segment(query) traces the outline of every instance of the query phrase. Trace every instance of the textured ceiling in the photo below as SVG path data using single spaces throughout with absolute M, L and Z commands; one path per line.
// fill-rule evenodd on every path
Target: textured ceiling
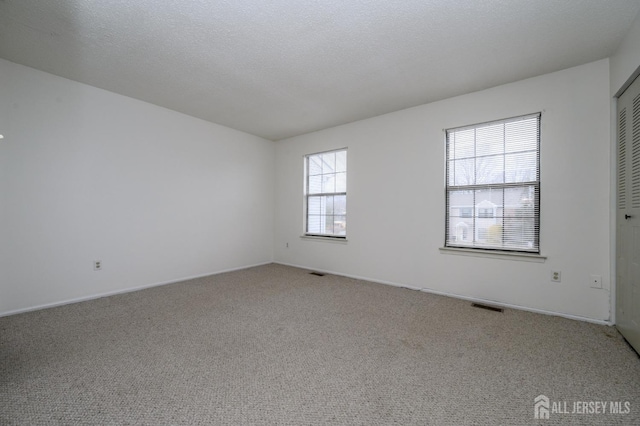
M 273 0 L 267 1 L 215 0 L 0 0 L 0 57 L 87 84 L 132 97 L 273 140 L 301 134 L 586 63 L 611 55 L 629 28 L 640 7 L 640 0 Z

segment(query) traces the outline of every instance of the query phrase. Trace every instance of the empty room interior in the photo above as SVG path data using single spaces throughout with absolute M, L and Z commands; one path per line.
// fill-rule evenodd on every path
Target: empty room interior
M 1 0 L 0 5 L 0 424 L 403 424 L 640 424 L 640 78 L 640 0 L 332 1 L 167 1 Z

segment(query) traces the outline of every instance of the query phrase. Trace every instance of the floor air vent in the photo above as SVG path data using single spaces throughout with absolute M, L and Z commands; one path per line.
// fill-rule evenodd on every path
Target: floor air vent
M 311 275 L 319 276 L 321 277 L 325 275 L 324 273 L 316 272 L 310 272 Z
M 484 309 L 496 312 L 503 312 L 503 309 L 498 307 L 491 306 L 477 303 L 472 303 L 472 306 L 478 308 Z

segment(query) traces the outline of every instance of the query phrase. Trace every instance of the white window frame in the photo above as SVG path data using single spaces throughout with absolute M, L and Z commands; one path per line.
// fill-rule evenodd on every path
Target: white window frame
M 341 148 L 332 150 L 304 155 L 304 231 L 303 236 L 314 238 L 324 238 L 342 241 L 346 241 L 347 232 L 346 217 L 347 219 L 346 205 L 347 189 L 346 182 L 348 167 L 347 163 L 348 161 L 347 148 Z M 324 232 L 314 232 L 309 230 L 310 216 L 310 199 L 324 197 L 345 197 L 345 210 L 337 215 L 335 209 L 331 215 L 320 216 L 325 217 L 330 216 L 334 218 L 334 228 L 332 233 Z M 328 154 L 345 152 L 345 171 L 339 171 L 333 170 L 314 175 L 310 175 L 310 158 L 317 157 Z M 310 184 L 311 178 L 320 176 L 324 179 L 325 176 L 336 175 L 344 173 L 345 183 L 344 188 L 338 188 L 341 190 L 325 191 L 321 190 L 319 191 L 312 189 Z M 345 219 L 336 221 L 335 216 Z M 339 231 L 336 233 L 336 226 L 339 226 Z M 342 225 L 337 223 L 342 221 Z
M 501 253 L 538 256 L 540 252 L 540 143 L 541 113 L 536 113 L 516 117 L 449 129 L 445 131 L 445 218 L 445 241 L 444 250 L 462 250 L 466 252 L 487 253 Z M 451 168 L 457 158 L 451 158 L 450 139 L 453 134 L 460 131 L 474 130 L 474 154 L 466 159 L 473 159 L 475 165 L 480 157 L 476 150 L 476 130 L 484 127 L 515 122 L 522 120 L 530 120 L 535 118 L 537 122 L 537 142 L 535 151 L 536 161 L 535 179 L 526 181 L 508 182 L 506 178 L 500 183 L 479 183 L 475 181 L 470 184 L 456 184 L 456 180 L 451 178 Z M 534 195 L 533 199 L 534 239 L 532 247 L 512 246 L 505 244 L 505 237 L 504 224 L 500 226 L 502 234 L 500 243 L 488 244 L 479 243 L 476 239 L 477 231 L 468 233 L 473 237 L 471 242 L 457 242 L 457 236 L 460 232 L 460 228 L 452 224 L 456 216 L 450 216 L 451 210 L 457 206 L 450 206 L 450 194 L 455 191 L 471 191 L 494 190 L 504 190 L 521 187 L 526 188 L 533 188 Z M 483 209 L 476 206 L 481 200 L 476 200 L 474 195 L 472 220 L 474 229 L 476 220 L 489 219 L 480 215 L 477 210 Z M 495 154 L 496 157 L 506 157 L 509 153 L 504 147 L 501 154 Z M 474 179 L 477 179 L 477 168 L 473 166 Z M 503 194 L 503 206 L 496 206 L 504 211 L 505 198 Z

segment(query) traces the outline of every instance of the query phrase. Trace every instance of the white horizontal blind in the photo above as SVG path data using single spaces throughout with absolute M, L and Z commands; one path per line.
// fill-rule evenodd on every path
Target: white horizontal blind
M 306 235 L 335 237 L 340 238 L 346 238 L 347 161 L 347 151 L 344 149 L 335 151 L 306 155 L 305 160 L 306 188 Z
M 540 207 L 540 113 L 447 130 L 446 135 L 446 237 L 445 246 L 454 247 L 539 253 Z

